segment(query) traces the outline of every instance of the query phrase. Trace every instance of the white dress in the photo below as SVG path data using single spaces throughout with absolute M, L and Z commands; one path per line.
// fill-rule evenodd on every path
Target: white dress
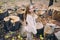
M 26 19 L 27 23 L 28 23 L 26 28 L 27 32 L 33 32 L 31 33 L 35 34 L 37 33 L 36 26 L 36 20 L 35 22 L 36 17 L 30 16 L 32 15 L 27 14 L 27 18 Z

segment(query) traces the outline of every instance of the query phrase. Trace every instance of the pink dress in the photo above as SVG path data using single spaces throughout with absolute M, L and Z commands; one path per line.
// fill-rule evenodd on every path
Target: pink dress
M 27 23 L 28 23 L 26 28 L 27 32 L 33 32 L 31 33 L 35 34 L 37 33 L 36 26 L 36 21 L 35 20 L 36 18 L 28 14 L 27 15 L 27 20 L 26 18 Z

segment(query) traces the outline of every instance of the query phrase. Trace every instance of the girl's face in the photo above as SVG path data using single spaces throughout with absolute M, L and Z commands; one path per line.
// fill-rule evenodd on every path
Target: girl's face
M 33 9 L 29 9 L 29 12 L 33 12 Z
M 30 6 L 29 8 L 29 12 L 33 12 L 34 10 L 33 6 Z

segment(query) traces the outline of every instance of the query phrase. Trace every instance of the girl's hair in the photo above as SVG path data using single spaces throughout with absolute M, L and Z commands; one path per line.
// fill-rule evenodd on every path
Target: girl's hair
M 30 14 L 29 9 L 29 4 L 26 8 L 25 17 L 26 20 L 27 14 Z

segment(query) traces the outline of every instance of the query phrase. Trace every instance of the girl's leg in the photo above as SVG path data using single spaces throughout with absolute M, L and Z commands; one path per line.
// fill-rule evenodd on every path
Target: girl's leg
M 28 32 L 27 35 L 27 39 L 25 40 L 33 40 L 32 37 L 32 33 Z

